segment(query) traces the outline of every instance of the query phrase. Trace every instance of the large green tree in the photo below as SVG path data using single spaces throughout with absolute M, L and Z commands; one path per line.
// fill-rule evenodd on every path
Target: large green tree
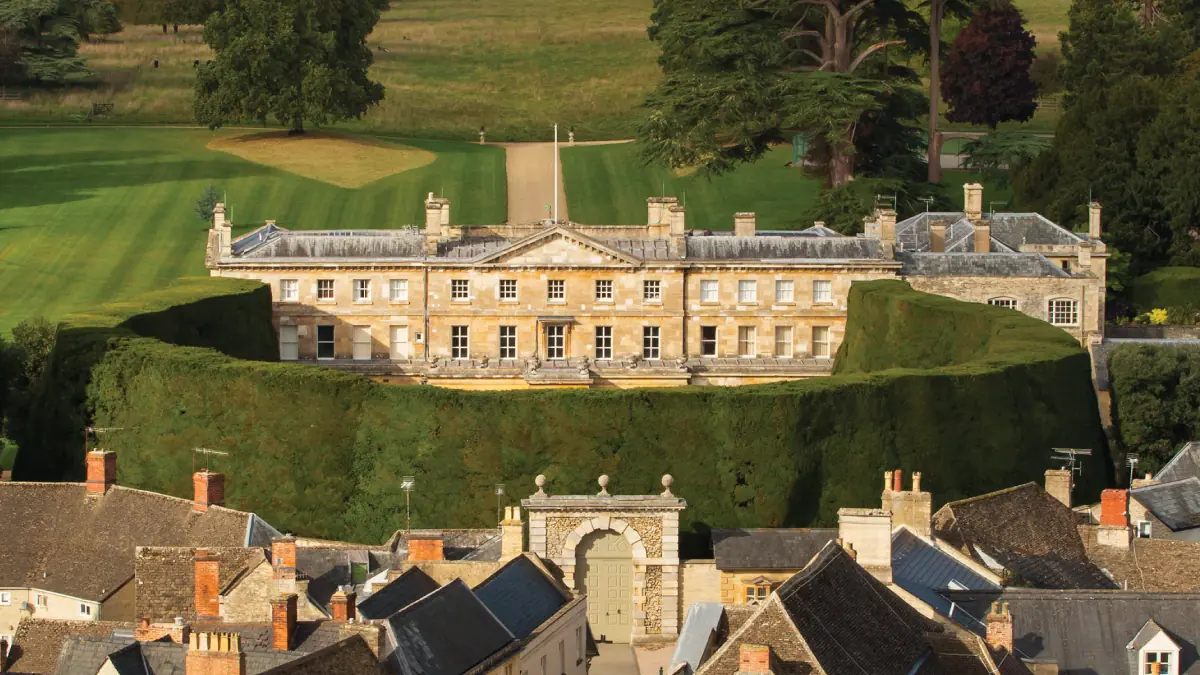
M 11 47 L 6 51 L 13 52 L 11 46 L 14 42 L 20 54 L 15 63 L 10 62 L 7 69 L 15 72 L 13 79 L 38 84 L 44 83 L 59 84 L 83 78 L 90 74 L 84 58 L 78 55 L 78 46 L 81 39 L 80 26 L 80 0 L 1 0 L 0 5 L 0 28 L 5 35 L 0 36 Z M 0 53 L 0 67 L 4 67 L 5 54 Z
M 303 132 L 305 122 L 320 124 L 360 117 L 383 98 L 383 85 L 368 79 L 368 69 L 374 59 L 365 41 L 380 17 L 379 4 L 370 0 L 228 0 L 223 11 L 211 15 L 205 25 L 204 40 L 216 52 L 216 59 L 200 67 L 196 85 L 195 112 L 197 120 L 214 128 L 231 121 L 254 120 L 265 123 L 271 117 L 297 133 Z
M 942 99 L 940 70 L 941 66 L 942 34 L 944 19 L 948 17 L 964 18 L 970 15 L 970 4 L 962 0 L 926 0 L 921 4 L 929 12 L 929 64 L 930 90 L 928 102 L 927 179 L 929 183 L 939 183 L 941 179 L 941 146 L 938 130 L 940 115 L 940 104 Z
M 1037 88 L 1029 74 L 1035 57 L 1034 49 L 1036 42 L 1033 35 L 1025 29 L 1022 14 L 1007 0 L 990 0 L 981 6 L 955 40 L 944 69 L 940 74 L 943 90 L 951 108 L 946 117 L 951 121 L 985 125 L 994 130 L 1001 121 L 1029 121 L 1036 110 Z

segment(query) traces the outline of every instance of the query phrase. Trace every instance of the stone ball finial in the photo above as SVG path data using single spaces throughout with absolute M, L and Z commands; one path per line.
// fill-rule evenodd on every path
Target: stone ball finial
M 673 497 L 670 488 L 673 483 L 673 478 L 670 474 L 666 474 L 662 476 L 661 483 L 664 489 L 660 496 L 665 497 Z
M 535 477 L 535 485 L 539 488 L 544 487 L 546 480 L 545 474 L 540 474 Z
M 601 475 L 598 479 L 598 483 L 601 488 L 606 488 L 609 483 L 609 477 L 606 475 Z

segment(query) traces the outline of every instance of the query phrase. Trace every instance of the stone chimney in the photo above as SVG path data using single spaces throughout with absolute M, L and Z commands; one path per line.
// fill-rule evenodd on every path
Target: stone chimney
M 246 671 L 245 655 L 241 650 L 239 633 L 215 633 L 203 632 L 190 634 L 185 660 L 185 675 L 245 675 Z
M 194 570 L 194 603 L 197 617 L 201 619 L 214 619 L 220 617 L 219 558 L 213 555 L 206 549 L 196 549 L 193 556 Z
M 1090 271 L 1092 263 L 1092 253 L 1095 246 L 1089 241 L 1082 241 L 1077 244 L 1077 264 L 1081 272 L 1086 272 Z
M 983 186 L 978 183 L 969 183 L 964 185 L 964 204 L 965 218 L 971 221 L 981 220 L 983 216 L 982 206 L 983 204 Z
M 339 627 L 339 641 L 346 639 L 355 635 L 360 635 L 366 642 L 369 648 L 376 657 L 378 658 L 383 647 L 384 628 L 381 624 L 371 623 L 346 623 Z
M 1129 525 L 1128 508 L 1128 494 L 1126 490 L 1108 489 L 1101 492 L 1101 509 L 1100 524 L 1097 531 L 1097 544 L 1124 549 L 1129 549 L 1131 535 Z
M 297 595 L 292 593 L 278 595 L 271 600 L 271 649 L 282 651 L 289 650 L 295 634 L 297 617 Z
M 989 613 L 986 617 L 986 641 L 993 650 L 1003 648 L 1011 654 L 1014 648 L 1014 636 L 1013 619 L 1007 602 L 994 602 Z
M 117 457 L 114 451 L 94 450 L 88 453 L 86 459 L 87 476 L 86 491 L 89 496 L 103 496 L 116 482 L 116 465 Z
M 431 562 L 444 560 L 443 536 L 440 532 L 414 531 L 407 535 L 407 554 L 406 561 L 411 562 Z
M 734 214 L 734 235 L 740 237 L 752 237 L 756 236 L 756 214 L 753 212 L 738 212 Z
M 351 590 L 347 590 L 344 588 L 339 588 L 331 597 L 330 601 L 332 617 L 333 621 L 353 621 L 356 616 L 356 594 Z
M 739 666 L 737 672 L 743 675 L 765 675 L 773 672 L 772 653 L 770 646 L 766 645 L 748 644 L 744 643 L 739 646 Z
M 1072 506 L 1072 489 L 1073 479 L 1072 472 L 1068 469 L 1052 469 L 1045 472 L 1045 491 L 1059 501 L 1069 508 Z
M 671 257 L 680 258 L 686 257 L 686 231 L 685 208 L 681 205 L 675 204 L 668 207 L 669 223 L 669 227 L 668 232 Z
M 206 470 L 202 470 L 193 475 L 194 496 L 193 511 L 202 513 L 207 511 L 210 506 L 224 506 L 224 493 L 225 475 L 221 473 L 210 472 Z
M 670 206 L 678 204 L 678 199 L 675 197 L 649 197 L 647 201 L 648 214 L 647 221 L 647 226 L 655 226 L 668 224 L 670 217 L 669 210 Z
M 443 219 L 442 212 L 443 204 L 434 197 L 431 191 L 425 203 L 426 220 L 424 234 L 424 248 L 426 256 L 435 256 L 437 252 L 437 246 L 442 237 L 442 223 Z
M 876 218 L 879 223 L 880 234 L 880 238 L 883 243 L 895 246 L 896 242 L 896 230 L 897 214 L 895 210 L 891 209 L 876 209 Z
M 524 532 L 520 506 L 514 506 L 505 508 L 505 519 L 500 523 L 501 535 L 501 561 L 510 560 L 522 554 L 524 550 L 523 536 Z
M 927 538 L 932 536 L 932 498 L 930 493 L 920 491 L 921 472 L 912 473 L 912 491 L 903 491 L 898 484 L 903 472 L 898 470 L 893 472 L 885 472 L 885 488 L 882 498 L 882 508 L 892 512 L 891 527 L 905 526 L 920 536 Z M 889 477 L 893 484 L 888 486 Z
M 1099 239 L 1101 235 L 1101 206 L 1097 201 L 1093 201 L 1088 205 L 1089 215 L 1089 237 L 1095 239 Z
M 220 257 L 227 257 L 232 255 L 232 233 L 231 224 L 226 219 L 226 208 L 224 202 L 219 202 L 214 205 L 212 230 L 217 234 L 220 248 Z
M 148 617 L 142 617 L 134 632 L 134 639 L 140 642 L 156 642 L 167 636 L 173 643 L 186 645 L 189 640 L 190 628 L 182 617 L 175 617 L 174 623 L 151 623 Z
M 845 545 L 851 546 L 857 554 L 856 559 L 859 564 L 883 583 L 891 583 L 891 528 L 892 512 L 881 509 L 867 509 L 841 508 L 838 512 L 839 537 Z
M 937 253 L 941 253 L 945 252 L 945 242 L 947 226 L 944 222 L 930 223 L 930 252 Z
M 296 542 L 295 537 L 288 535 L 283 537 L 277 537 L 272 540 L 271 557 L 273 572 L 273 578 L 276 583 L 276 590 L 281 593 L 294 593 L 296 589 L 297 572 L 296 567 Z
M 445 197 L 438 197 L 433 200 L 441 205 L 441 225 L 443 233 L 444 233 L 451 223 L 450 212 L 450 200 Z

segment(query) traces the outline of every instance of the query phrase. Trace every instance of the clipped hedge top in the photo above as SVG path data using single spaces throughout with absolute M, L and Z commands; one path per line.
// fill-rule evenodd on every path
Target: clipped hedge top
M 1200 267 L 1165 267 L 1153 271 L 1139 277 L 1132 282 L 1130 290 L 1135 312 L 1144 313 L 1156 309 L 1164 309 L 1172 307 L 1200 307 Z
M 134 298 L 106 303 L 91 310 L 69 314 L 60 323 L 61 329 L 82 328 L 121 327 L 129 320 L 142 315 L 163 311 L 204 300 L 248 293 L 264 287 L 262 282 L 240 279 L 213 277 L 182 277 L 163 289 L 142 294 Z

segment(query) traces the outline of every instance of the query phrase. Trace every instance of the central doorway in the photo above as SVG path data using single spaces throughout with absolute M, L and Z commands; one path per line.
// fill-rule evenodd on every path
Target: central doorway
M 576 584 L 587 596 L 587 615 L 593 636 L 599 641 L 618 643 L 630 643 L 632 624 L 632 582 L 633 576 L 632 549 L 625 537 L 609 530 L 591 534 L 583 540 L 577 548 Z

